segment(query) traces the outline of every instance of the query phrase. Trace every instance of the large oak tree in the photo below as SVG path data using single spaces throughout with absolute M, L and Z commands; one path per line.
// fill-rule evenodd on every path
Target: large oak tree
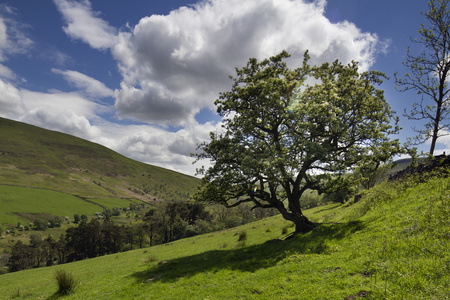
M 314 225 L 303 215 L 300 203 L 302 196 L 308 189 L 323 192 L 333 192 L 350 185 L 347 174 L 356 166 L 367 161 L 386 161 L 399 150 L 398 140 L 392 141 L 387 136 L 398 131 L 393 112 L 385 100 L 383 92 L 373 86 L 381 83 L 382 74 L 374 71 L 359 73 L 356 61 L 346 66 L 337 61 L 317 67 L 309 67 L 307 52 L 302 66 L 293 70 L 289 69 L 284 60 L 290 55 L 284 51 L 278 55 L 259 62 L 253 58 L 242 69 L 236 69 L 237 73 L 230 91 L 222 93 L 215 103 L 219 114 L 224 118 L 222 130 L 210 133 L 210 141 L 199 145 L 200 153 L 196 154 L 197 160 L 208 159 L 212 162 L 211 168 L 199 170 L 204 176 L 202 185 L 196 194 L 195 199 L 219 203 L 232 207 L 247 202 L 253 203 L 254 207 L 277 208 L 285 219 L 294 222 L 296 232 L 308 232 Z M 304 84 L 307 78 L 310 85 Z

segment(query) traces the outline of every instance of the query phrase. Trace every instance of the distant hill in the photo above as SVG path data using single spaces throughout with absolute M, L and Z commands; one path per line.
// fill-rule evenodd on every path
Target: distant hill
M 136 161 L 123 156 L 103 146 L 69 135 L 6 119 L 0 117 L 0 185 L 11 185 L 52 190 L 87 198 L 109 197 L 118 198 L 134 198 L 145 201 L 157 200 L 186 200 L 193 193 L 200 182 L 197 178 Z
M 410 158 L 406 158 L 402 159 L 396 160 L 394 165 L 392 169 L 388 172 L 389 174 L 389 175 L 401 170 L 406 169 L 411 163 L 412 159 Z

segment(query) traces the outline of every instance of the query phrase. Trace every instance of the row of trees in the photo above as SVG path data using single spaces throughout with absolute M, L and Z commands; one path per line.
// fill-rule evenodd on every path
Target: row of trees
M 240 225 L 276 213 L 269 210 L 257 210 L 251 211 L 249 206 L 244 206 L 230 210 L 222 206 L 215 205 L 207 208 L 200 203 L 178 201 L 162 203 L 148 210 L 142 219 L 133 224 L 125 225 L 119 225 L 110 218 L 105 216 L 88 219 L 86 216 L 74 219 L 79 225 L 68 228 L 66 232 L 57 239 L 50 236 L 44 239 L 36 232 L 30 234 L 30 244 L 25 244 L 19 240 L 11 249 L 11 253 L 7 265 L 10 272 L 75 261 L 164 243 L 187 237 Z

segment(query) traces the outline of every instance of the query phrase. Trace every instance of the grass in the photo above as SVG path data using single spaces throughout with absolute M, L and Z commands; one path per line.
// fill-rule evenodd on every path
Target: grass
M 73 275 L 73 274 L 63 270 L 56 270 L 54 274 L 54 280 L 57 285 L 58 289 L 57 293 L 56 294 L 60 296 L 68 295 L 74 292 L 77 285 L 78 285 L 78 281 Z
M 0 224 L 12 224 L 16 225 L 18 221 L 26 221 L 25 225 L 31 221 L 23 216 L 27 214 L 38 214 L 43 213 L 56 216 L 68 216 L 72 218 L 74 213 L 92 215 L 96 212 L 104 210 L 101 206 L 91 202 L 86 201 L 78 197 L 68 194 L 47 190 L 21 187 L 0 185 L 0 205 L 2 208 L 0 211 Z
M 163 245 L 111 255 L 64 265 L 65 269 L 79 279 L 79 286 L 74 293 L 64 299 L 192 299 L 358 299 L 364 297 L 368 299 L 450 299 L 450 236 L 448 229 L 450 218 L 450 180 L 445 178 L 434 178 L 419 184 L 415 181 L 392 184 L 383 184 L 371 190 L 357 204 L 331 205 L 319 207 L 306 211 L 307 217 L 322 224 L 314 231 L 283 241 L 282 231 L 288 229 L 288 235 L 293 229 L 289 223 L 277 216 L 232 229 L 190 238 Z M 63 266 L 56 266 L 1 275 L 0 299 L 30 299 L 49 298 L 54 292 L 52 273 Z M 245 244 L 238 240 L 241 232 L 246 232 Z
M 142 202 L 135 199 L 112 198 L 111 198 L 97 198 L 93 199 L 89 199 L 90 202 L 95 203 L 102 207 L 107 208 L 116 208 L 114 207 L 121 208 L 125 208 L 129 207 L 130 203 L 142 203 Z

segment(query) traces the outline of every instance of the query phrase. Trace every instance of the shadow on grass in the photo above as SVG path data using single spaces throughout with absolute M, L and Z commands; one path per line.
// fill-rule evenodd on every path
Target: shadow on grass
M 334 205 L 326 208 L 324 208 L 320 210 L 313 212 L 313 214 L 315 214 L 326 211 L 335 209 L 337 207 L 341 205 L 341 204 L 338 203 Z
M 346 223 L 324 224 L 320 225 L 315 230 L 303 235 L 299 234 L 292 238 L 285 240 L 271 240 L 259 245 L 246 246 L 244 245 L 239 248 L 224 250 L 213 250 L 190 256 L 183 257 L 169 261 L 164 261 L 150 266 L 147 270 L 135 273 L 131 275 L 139 282 L 149 282 L 153 281 L 172 282 L 183 277 L 190 277 L 200 273 L 209 272 L 214 273 L 221 270 L 238 270 L 244 272 L 254 272 L 260 269 L 267 268 L 275 265 L 280 261 L 294 254 L 323 254 L 325 255 L 330 253 L 327 245 L 327 241 L 341 239 L 357 231 L 361 230 L 366 226 L 360 221 L 352 221 Z

